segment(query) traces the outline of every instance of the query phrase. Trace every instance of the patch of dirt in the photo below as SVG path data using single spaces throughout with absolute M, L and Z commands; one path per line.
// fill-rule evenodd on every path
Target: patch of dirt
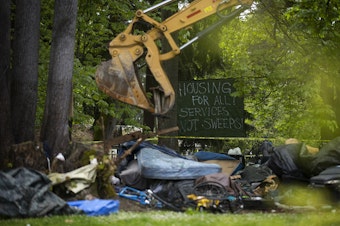
M 130 200 L 126 198 L 119 197 L 118 199 L 120 203 L 119 211 L 130 212 L 145 212 L 149 211 L 154 210 L 146 205 L 143 205 L 139 203 L 136 201 Z

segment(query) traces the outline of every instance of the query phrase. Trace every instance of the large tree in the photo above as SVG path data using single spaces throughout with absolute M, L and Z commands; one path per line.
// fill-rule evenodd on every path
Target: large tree
M 76 29 L 77 5 L 77 0 L 56 0 L 55 2 L 53 28 L 52 41 L 49 72 L 46 101 L 42 128 L 41 129 L 41 141 L 48 145 L 52 151 L 51 155 L 53 156 L 59 152 L 65 154 L 66 154 L 69 146 L 70 138 L 70 134 L 69 121 L 71 116 L 70 114 L 72 107 L 72 76 L 74 61 L 75 33 Z
M 174 89 L 174 90 L 178 90 L 178 61 L 179 63 L 178 57 L 173 58 L 173 59 L 163 62 L 162 61 L 165 72 L 169 78 Z M 165 115 L 165 117 L 159 117 L 157 121 L 158 121 L 157 129 L 168 129 L 177 126 L 177 102 L 175 102 L 174 107 L 168 111 Z M 177 138 L 159 138 L 158 143 L 159 145 L 163 145 L 173 149 L 174 150 L 178 150 L 178 142 Z M 165 53 L 171 50 L 168 41 L 164 38 L 162 41 L 162 49 Z M 162 10 L 162 14 L 163 20 L 173 15 L 173 12 L 168 10 Z M 177 31 L 174 35 L 173 33 L 172 36 L 177 42 L 178 33 Z M 168 135 L 177 135 L 177 132 L 173 132 L 173 133 Z
M 13 71 L 11 77 L 11 119 L 15 143 L 21 143 L 27 141 L 33 141 L 35 136 L 35 118 L 37 103 L 38 71 L 39 49 L 39 35 L 40 13 L 40 0 L 16 0 L 16 7 L 13 48 Z
M 11 45 L 11 1 L 2 1 L 2 6 L 0 12 L 1 30 L 0 53 L 1 57 L 0 62 L 0 93 L 0 103 L 1 107 L 0 116 L 0 134 L 1 168 L 6 168 L 11 160 L 9 158 L 9 153 L 11 145 L 34 139 L 35 121 L 35 117 L 37 102 L 38 61 L 40 6 L 40 1 L 30 0 L 27 1 L 21 0 L 16 1 L 13 10 L 16 13 L 14 19 L 14 25 L 13 45 Z M 11 51 L 13 55 L 11 63 Z
M 0 104 L 1 108 L 0 113 L 0 168 L 3 168 L 6 161 L 8 151 L 10 145 L 13 141 L 12 137 L 10 120 L 10 92 L 8 86 L 9 82 L 10 62 L 10 16 L 10 0 L 3 0 L 0 9 L 0 65 Z

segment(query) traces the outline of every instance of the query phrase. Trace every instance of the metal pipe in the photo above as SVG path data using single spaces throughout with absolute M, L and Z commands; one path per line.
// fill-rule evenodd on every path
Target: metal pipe
M 197 36 L 187 42 L 181 46 L 180 45 L 180 50 L 184 49 L 185 48 L 193 43 L 199 39 L 199 36 Z
M 155 10 L 159 8 L 160 7 L 164 6 L 173 2 L 177 0 L 166 0 L 162 2 L 147 9 L 143 10 L 144 13 L 147 13 Z
M 180 50 L 181 50 L 185 48 L 195 42 L 200 38 L 205 35 L 210 33 L 214 30 L 218 28 L 222 25 L 229 22 L 234 18 L 239 15 L 240 15 L 240 13 L 244 11 L 245 8 L 244 7 L 240 7 L 229 14 L 225 16 L 221 16 L 218 14 L 222 19 L 204 30 L 198 33 L 197 34 L 196 36 L 181 46 L 180 45 Z

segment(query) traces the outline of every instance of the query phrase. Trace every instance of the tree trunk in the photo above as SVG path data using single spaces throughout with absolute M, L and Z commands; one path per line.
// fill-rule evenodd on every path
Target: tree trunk
M 35 119 L 37 103 L 38 75 L 39 46 L 40 26 L 40 0 L 16 0 L 15 29 L 13 45 L 13 71 L 11 79 L 11 115 L 14 139 L 15 143 L 21 143 L 27 141 L 33 141 L 35 136 Z
M 8 152 L 13 140 L 12 138 L 10 118 L 10 96 L 8 87 L 8 83 L 10 68 L 10 5 L 10 0 L 3 0 L 0 9 L 0 72 L 0 128 L 0 169 L 6 169 Z
M 151 131 L 154 131 L 155 127 L 155 115 L 150 112 L 146 110 L 144 110 L 143 113 L 143 124 L 149 127 Z M 156 87 L 159 85 L 156 81 L 151 72 L 149 68 L 147 66 L 146 71 L 145 89 L 148 92 L 152 90 L 150 89 Z
M 53 25 L 52 42 L 50 60 L 49 76 L 48 80 L 46 101 L 44 113 L 43 124 L 41 130 L 41 140 L 50 147 L 52 157 L 59 153 L 61 153 L 67 156 L 67 150 L 69 146 L 70 139 L 69 132 L 69 115 L 71 110 L 72 96 L 72 76 L 74 57 L 75 37 L 77 10 L 77 0 L 56 0 Z
M 179 90 L 178 89 L 178 57 L 176 57 L 163 63 L 164 70 L 169 77 L 169 79 L 175 91 Z M 158 119 L 158 127 L 160 130 L 165 129 L 171 128 L 177 126 L 177 101 L 175 101 L 175 103 L 173 107 L 169 112 L 165 114 L 165 117 L 162 117 Z M 178 144 L 178 139 L 176 138 L 160 138 L 158 142 L 159 145 L 166 146 L 172 149 L 177 151 L 179 149 Z M 170 47 L 167 42 L 163 40 L 162 43 L 162 47 L 164 52 L 168 52 L 170 49 Z M 163 14 L 163 18 L 167 18 L 173 14 L 169 11 L 165 10 L 162 11 Z M 165 134 L 168 135 L 173 135 L 175 136 L 179 133 L 175 132 L 174 132 L 170 134 Z M 177 41 L 177 34 L 173 34 L 173 38 Z M 177 99 L 177 95 L 176 93 L 176 97 Z

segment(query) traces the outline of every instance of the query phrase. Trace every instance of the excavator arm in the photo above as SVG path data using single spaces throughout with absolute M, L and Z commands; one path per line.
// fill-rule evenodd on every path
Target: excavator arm
M 173 106 L 175 102 L 175 92 L 168 77 L 162 67 L 162 61 L 168 60 L 173 58 L 179 54 L 181 49 L 176 43 L 172 36 L 172 33 L 185 28 L 203 19 L 219 12 L 224 9 L 231 8 L 235 6 L 248 7 L 252 4 L 252 0 L 196 0 L 192 2 L 184 8 L 162 22 L 158 22 L 146 14 L 147 13 L 175 0 L 167 0 L 155 7 L 150 8 L 144 11 L 140 10 L 136 11 L 135 16 L 125 30 L 112 40 L 109 44 L 109 51 L 112 59 L 101 64 L 98 68 L 96 74 L 96 80 L 98 87 L 108 95 L 115 99 L 146 110 L 158 115 L 162 115 L 168 112 Z M 152 89 L 154 100 L 153 102 L 149 99 L 140 81 L 136 65 L 136 61 L 145 56 L 145 60 L 151 72 L 159 86 Z M 166 38 L 171 50 L 165 53 L 161 53 L 159 45 L 156 42 L 162 38 Z M 135 32 L 135 27 L 139 24 L 146 24 L 151 28 L 143 33 Z

